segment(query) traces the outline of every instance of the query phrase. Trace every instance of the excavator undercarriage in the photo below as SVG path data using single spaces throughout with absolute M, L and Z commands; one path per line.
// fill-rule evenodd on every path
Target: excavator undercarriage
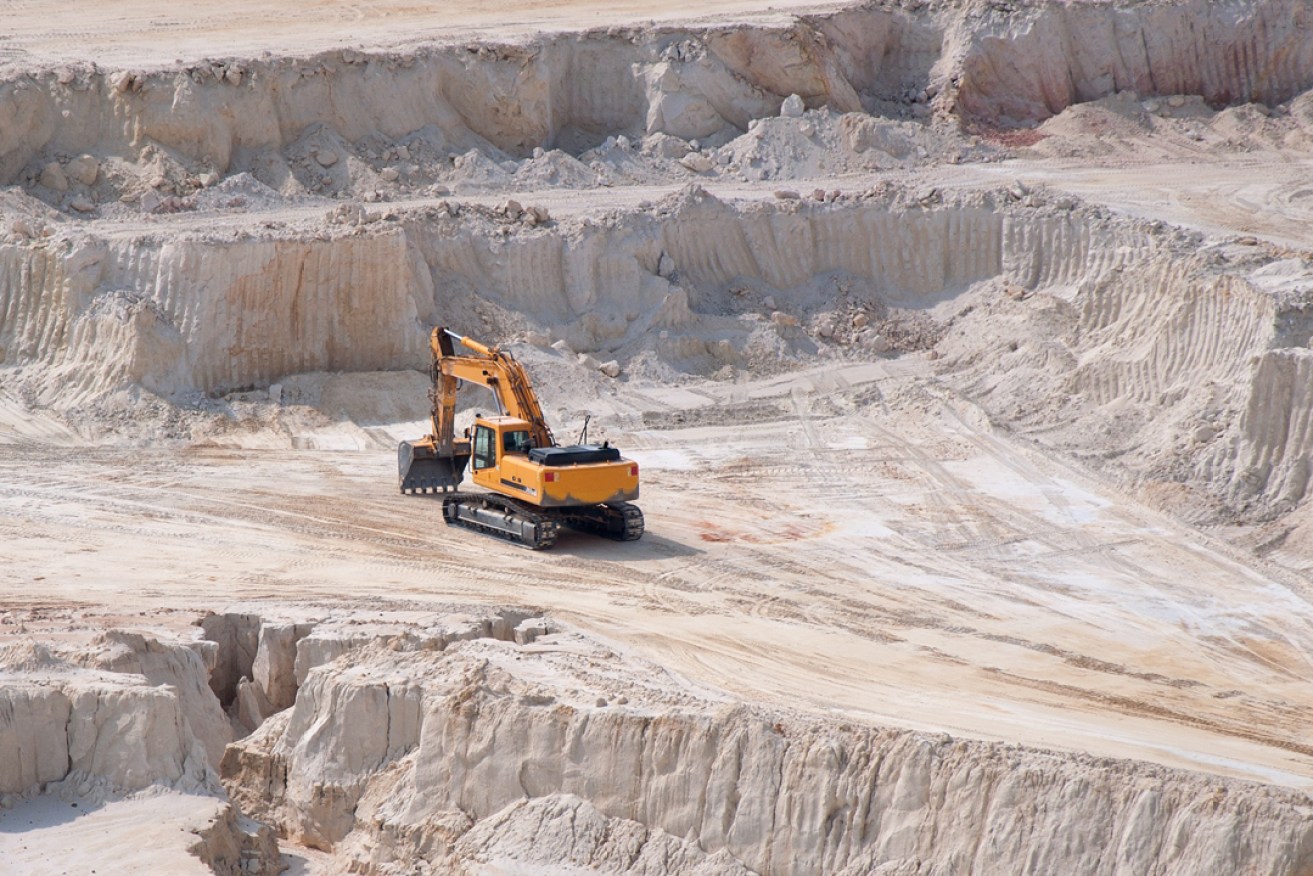
M 448 525 L 459 525 L 524 545 L 536 551 L 553 545 L 562 526 L 620 541 L 635 541 L 643 535 L 644 519 L 640 509 L 631 503 L 573 508 L 542 509 L 511 498 L 493 493 L 458 492 L 445 495 L 443 501 L 443 518 Z

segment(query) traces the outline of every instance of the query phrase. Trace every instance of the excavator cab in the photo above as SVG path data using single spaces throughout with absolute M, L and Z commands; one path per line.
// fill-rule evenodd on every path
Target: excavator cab
M 472 470 L 476 471 L 493 467 L 497 465 L 503 454 L 519 454 L 526 455 L 533 446 L 529 422 L 508 417 L 498 417 L 492 420 L 479 416 L 474 427 Z

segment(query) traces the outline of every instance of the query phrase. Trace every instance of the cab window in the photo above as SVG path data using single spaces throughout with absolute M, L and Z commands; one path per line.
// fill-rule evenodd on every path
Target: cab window
M 473 458 L 473 469 L 492 468 L 496 462 L 494 433 L 492 429 L 486 426 L 479 425 L 476 429 L 474 441 Z
M 516 453 L 527 453 L 532 446 L 530 434 L 527 430 L 517 430 L 503 433 L 503 448 L 505 452 Z

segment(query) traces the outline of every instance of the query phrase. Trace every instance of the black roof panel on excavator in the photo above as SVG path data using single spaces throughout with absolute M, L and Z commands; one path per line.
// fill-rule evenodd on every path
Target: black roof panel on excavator
M 610 446 L 586 445 L 575 445 L 566 447 L 553 447 L 533 448 L 528 453 L 530 460 L 541 465 L 554 466 L 574 465 L 578 464 L 619 461 L 621 457 L 618 449 Z

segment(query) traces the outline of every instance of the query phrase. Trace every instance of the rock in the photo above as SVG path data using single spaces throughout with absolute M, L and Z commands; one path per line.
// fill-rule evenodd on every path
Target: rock
M 825 200 L 826 194 L 825 190 L 817 187 L 811 194 L 811 198 L 814 200 L 823 202 Z
M 687 169 L 696 173 L 704 173 L 711 170 L 714 164 L 711 158 L 703 153 L 699 152 L 691 152 L 678 160 L 680 164 Z
M 869 321 L 869 317 L 864 313 L 859 312 L 852 318 L 852 325 L 856 328 L 862 328 L 868 325 Z
M 573 351 L 568 342 L 563 339 L 560 339 L 550 344 L 551 348 L 565 355 L 570 355 Z
M 509 218 L 513 219 L 518 219 L 523 212 L 523 207 L 519 202 L 513 199 L 509 199 L 501 206 L 501 211 Z
M 283 385 L 276 383 L 269 385 L 268 392 L 270 401 L 275 404 L 281 404 L 282 400 Z
M 670 160 L 678 160 L 696 148 L 689 141 L 661 132 L 657 132 L 649 137 L 643 142 L 642 149 L 643 154 L 650 155 Z
M 37 783 L 57 782 L 76 773 L 88 792 L 97 784 L 129 792 L 153 785 L 198 788 L 208 783 L 206 774 L 233 737 L 229 725 L 208 686 L 203 659 L 186 645 L 112 630 L 78 655 L 76 665 L 36 649 L 28 657 L 60 670 L 53 679 L 25 679 L 22 674 L 7 677 L 0 689 L 0 714 L 5 715 L 4 733 L 0 735 L 0 794 L 21 794 Z
M 790 190 L 775 190 L 773 194 L 775 198 L 783 200 L 797 200 L 801 198 L 798 192 Z
M 262 707 L 267 703 L 268 708 L 261 710 L 267 715 L 290 706 L 295 702 L 298 685 L 295 672 L 296 646 L 299 641 L 311 632 L 313 624 L 275 623 L 262 623 L 255 659 L 252 666 L 252 681 L 262 696 Z
M 1161 104 L 1156 100 L 1151 99 L 1144 101 L 1141 105 L 1144 111 L 1151 113 L 1157 113 L 1161 107 Z
M 619 376 L 621 368 L 617 360 L 611 360 L 602 364 L 599 369 L 601 373 L 610 378 L 615 378 Z
M 69 205 L 71 209 L 81 213 L 90 213 L 96 211 L 96 206 L 94 202 L 87 198 L 83 197 L 77 197 L 72 200 Z
M 199 182 L 202 187 L 208 188 L 218 184 L 221 180 L 221 176 L 216 172 L 210 171 L 202 174 L 199 178 Z
M 403 144 L 396 148 L 395 153 L 398 160 L 406 161 L 410 161 L 410 152 L 407 146 Z
M 778 311 L 773 311 L 770 317 L 773 324 L 781 328 L 798 327 L 799 321 L 797 317 Z
M 317 150 L 314 154 L 315 160 L 323 167 L 330 167 L 338 163 L 339 157 L 335 152 L 328 150 Z
M 550 221 L 550 214 L 547 208 L 542 206 L 532 206 L 527 211 L 532 215 L 535 224 L 544 224 Z
M 793 118 L 801 117 L 806 109 L 803 99 L 798 94 L 792 94 L 781 103 L 780 115 L 784 117 Z
M 1186 101 L 1184 96 L 1177 94 L 1175 94 L 1168 97 L 1167 102 L 1170 107 L 1175 108 L 1179 108 L 1183 107 Z
M 152 213 L 156 211 L 163 203 L 163 199 L 159 194 L 152 190 L 148 190 L 140 196 L 139 204 L 143 212 Z
M 1192 437 L 1195 443 L 1204 444 L 1213 440 L 1216 436 L 1216 431 L 1211 425 L 1202 425 L 1195 428 L 1192 433 Z
M 675 273 L 675 265 L 672 257 L 667 252 L 662 252 L 658 262 L 657 271 L 658 275 L 664 278 L 669 278 Z
M 877 353 L 883 353 L 888 352 L 891 348 L 889 341 L 881 334 L 875 333 L 870 335 L 866 343 L 868 347 Z
M 577 361 L 584 367 L 590 370 L 601 370 L 602 363 L 590 354 L 582 353 L 577 354 Z
M 66 191 L 68 187 L 68 180 L 62 168 L 58 162 L 50 161 L 42 169 L 39 180 L 42 186 L 55 191 Z
M 248 731 L 252 731 L 260 726 L 272 710 L 257 686 L 246 678 L 242 678 L 238 683 L 236 691 L 236 718 Z
M 763 307 L 768 310 L 774 311 L 777 306 L 776 301 L 773 296 L 768 296 L 763 297 Z
M 379 175 L 382 180 L 386 182 L 395 182 L 399 179 L 400 175 L 399 171 L 396 168 L 388 167 L 381 170 Z
M 88 186 L 94 185 L 99 174 L 99 162 L 92 156 L 84 154 L 71 160 L 66 169 L 67 175 L 81 184 Z
M 243 80 L 244 71 L 239 67 L 228 67 L 224 75 L 225 80 L 232 86 L 239 86 Z

